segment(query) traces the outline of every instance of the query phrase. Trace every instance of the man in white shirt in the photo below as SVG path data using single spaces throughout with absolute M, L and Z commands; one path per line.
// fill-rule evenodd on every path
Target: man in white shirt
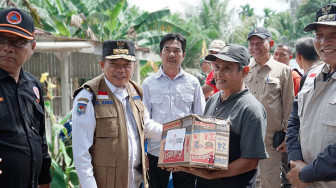
M 79 89 L 75 93 L 75 97 L 73 107 L 73 153 L 75 165 L 80 181 L 81 187 L 86 188 L 109 188 L 120 187 L 139 188 L 142 181 L 145 187 L 148 187 L 145 164 L 144 141 L 145 137 L 161 140 L 162 126 L 149 119 L 149 114 L 142 102 L 142 89 L 136 84 L 130 80 L 134 72 L 135 60 L 135 47 L 133 42 L 126 40 L 104 41 L 102 59 L 99 63 L 103 73 L 92 80 L 87 82 Z
M 157 73 L 145 79 L 143 83 L 144 98 L 144 102 L 150 114 L 150 117 L 157 122 L 162 124 L 192 114 L 202 115 L 205 107 L 205 99 L 198 79 L 194 76 L 184 71 L 181 66 L 185 56 L 186 40 L 181 34 L 169 33 L 162 38 L 160 44 L 160 56 L 162 61 L 162 65 Z M 170 172 L 157 167 L 160 145 L 160 141 L 151 139 L 148 139 L 148 153 L 147 155 L 149 159 L 149 183 L 151 188 L 162 187 L 167 187 L 170 174 Z M 173 183 L 175 188 L 182 187 L 194 187 L 195 183 L 195 177 L 191 174 L 183 172 L 173 172 Z

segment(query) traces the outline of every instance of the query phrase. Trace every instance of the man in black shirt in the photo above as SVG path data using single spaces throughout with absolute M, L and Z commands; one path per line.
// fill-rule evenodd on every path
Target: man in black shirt
M 24 188 L 31 187 L 29 188 L 44 187 L 50 187 L 51 178 L 50 171 L 51 160 L 48 151 L 45 135 L 44 103 L 43 99 L 42 88 L 38 80 L 32 75 L 22 69 L 22 65 L 29 60 L 36 45 L 34 38 L 34 24 L 33 20 L 28 14 L 21 10 L 16 8 L 7 8 L 0 11 L 0 156 L 1 160 L 0 165 L 1 174 L 0 175 L 0 188 L 7 187 Z

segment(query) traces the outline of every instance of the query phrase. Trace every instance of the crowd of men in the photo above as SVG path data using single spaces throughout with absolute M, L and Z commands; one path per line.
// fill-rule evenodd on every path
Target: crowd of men
M 207 187 L 255 187 L 259 178 L 262 188 L 288 187 L 305 188 L 305 187 L 328 188 L 336 187 L 336 4 L 329 4 L 320 8 L 316 13 L 316 20 L 305 27 L 304 31 L 315 31 L 315 38 L 306 37 L 298 39 L 295 44 L 295 55 L 298 65 L 304 70 L 303 75 L 297 70 L 290 68 L 289 62 L 293 57 L 292 47 L 285 43 L 280 43 L 275 46 L 274 55 L 270 53 L 275 43 L 269 30 L 262 27 L 252 28 L 247 37 L 248 48 L 235 44 L 228 44 L 218 39 L 209 44 L 209 54 L 200 62 L 207 79 L 202 86 L 196 77 L 184 71 L 181 65 L 186 54 L 187 41 L 181 34 L 171 33 L 165 35 L 160 42 L 160 55 L 162 63 L 158 72 L 146 78 L 141 86 L 131 80 L 136 62 L 134 43 L 128 40 L 108 40 L 103 43 L 101 60 L 99 64 L 103 73 L 82 85 L 74 94 L 72 121 L 73 131 L 72 140 L 74 161 L 81 187 L 86 188 L 100 188 L 127 187 L 131 188 L 148 187 L 155 188 L 167 187 L 171 172 L 174 187 L 200 188 Z M 36 45 L 34 34 L 34 21 L 28 14 L 18 8 L 7 8 L 0 11 L 0 181 L 0 187 L 50 187 L 52 178 L 50 173 L 51 159 L 49 155 L 45 135 L 43 90 L 41 85 L 35 77 L 22 69 L 22 65 L 30 59 Z M 202 168 L 178 166 L 163 168 L 157 166 L 163 124 L 191 114 L 195 114 L 229 119 L 232 124 L 230 130 L 228 170 L 213 170 Z M 145 140 L 149 142 L 145 154 Z

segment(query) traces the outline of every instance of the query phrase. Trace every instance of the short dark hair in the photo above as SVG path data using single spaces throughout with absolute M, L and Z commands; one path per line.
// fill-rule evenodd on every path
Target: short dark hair
M 162 52 L 164 45 L 165 42 L 169 40 L 179 40 L 177 41 L 181 42 L 182 48 L 183 53 L 185 53 L 186 45 L 186 39 L 179 33 L 171 33 L 167 34 L 161 39 L 160 44 L 160 52 Z
M 289 55 L 293 54 L 292 53 L 292 49 L 293 49 L 291 45 L 288 43 L 280 43 L 275 47 L 279 47 L 282 48 L 283 47 L 287 47 L 287 50 L 286 50 Z
M 319 56 L 316 51 L 313 43 L 314 39 L 311 37 L 302 37 L 304 38 L 298 38 L 295 44 L 295 49 L 296 53 L 302 55 L 305 60 L 312 61 L 317 61 L 319 58 Z

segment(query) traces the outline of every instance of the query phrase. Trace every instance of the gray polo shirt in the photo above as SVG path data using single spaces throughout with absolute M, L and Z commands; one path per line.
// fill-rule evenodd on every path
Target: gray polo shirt
M 219 117 L 225 119 L 229 118 L 232 124 L 230 132 L 229 155 L 229 164 L 240 157 L 245 158 L 255 158 L 264 159 L 268 157 L 265 146 L 264 140 L 266 129 L 266 113 L 264 108 L 260 102 L 251 94 L 249 93 L 248 89 L 244 89 L 244 90 L 228 97 L 225 101 L 221 102 L 220 97 L 223 91 L 221 91 L 212 96 L 207 102 L 205 109 L 204 115 L 207 116 Z M 249 172 L 229 178 L 224 178 L 212 180 L 206 180 L 199 177 L 198 183 L 198 187 L 208 186 L 211 184 L 222 185 L 229 187 L 232 185 L 234 187 L 239 185 L 244 187 L 248 187 L 254 184 L 257 171 L 256 169 Z

